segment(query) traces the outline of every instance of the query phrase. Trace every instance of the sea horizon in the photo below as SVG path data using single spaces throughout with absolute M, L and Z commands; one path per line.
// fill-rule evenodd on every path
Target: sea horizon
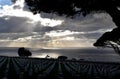
M 57 58 L 59 56 L 67 56 L 69 60 L 70 59 L 76 59 L 78 60 L 83 59 L 87 61 L 98 61 L 113 62 L 120 62 L 120 57 L 119 55 L 115 53 L 113 49 L 106 48 L 102 48 L 98 49 L 93 47 L 87 48 L 88 47 L 84 48 L 72 48 L 74 49 L 70 48 L 57 48 L 53 49 L 52 47 L 52 49 L 48 48 L 26 48 L 28 49 L 32 52 L 32 56 L 30 57 L 35 58 L 45 58 L 48 54 L 49 58 Z M 14 56 L 19 57 L 18 54 L 18 47 L 0 47 L 0 56 Z

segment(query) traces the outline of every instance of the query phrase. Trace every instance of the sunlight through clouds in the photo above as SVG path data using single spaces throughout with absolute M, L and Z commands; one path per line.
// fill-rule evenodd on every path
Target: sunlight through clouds
M 41 22 L 41 25 L 46 26 L 53 26 L 51 27 L 56 26 L 62 24 L 63 20 L 61 21 L 62 20 L 57 20 L 46 18 L 42 18 L 41 19 L 40 14 L 37 14 L 35 15 L 31 12 L 23 9 L 26 8 L 25 5 L 24 0 L 17 0 L 15 4 L 11 5 L 6 5 L 1 7 L 4 9 L 0 10 L 0 15 L 1 13 L 0 17 L 7 16 L 12 16 L 21 17 L 25 17 L 31 19 L 31 23 L 40 22 Z
M 29 47 L 40 48 L 45 47 L 47 48 L 58 47 L 90 47 L 95 41 L 98 38 L 105 32 L 111 30 L 115 25 L 112 21 L 111 17 L 107 14 L 103 13 L 92 14 L 88 15 L 85 17 L 76 15 L 73 19 L 63 16 L 59 16 L 55 14 L 42 13 L 34 15 L 31 11 L 29 11 L 28 7 L 25 3 L 24 0 L 18 0 L 14 3 L 10 2 L 10 0 L 0 0 L 0 47 L 16 47 L 20 46 Z M 7 1 L 9 2 L 4 2 Z
M 79 34 L 79 32 L 74 32 L 68 30 L 64 31 L 52 31 L 48 33 L 45 34 L 51 37 L 61 36 L 65 36 L 75 34 Z

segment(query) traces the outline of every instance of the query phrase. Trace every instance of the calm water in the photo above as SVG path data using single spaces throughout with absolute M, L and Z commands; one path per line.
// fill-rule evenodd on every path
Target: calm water
M 61 55 L 67 56 L 69 59 L 75 58 L 78 59 L 82 59 L 96 61 L 105 61 L 112 62 L 110 61 L 115 62 L 120 62 L 120 56 L 113 51 L 113 49 L 105 49 L 89 48 L 79 48 L 74 49 L 29 49 L 32 53 L 32 57 L 45 58 L 47 54 L 48 56 L 49 54 L 50 58 L 56 58 Z M 18 48 L 0 48 L 0 55 L 5 56 L 18 56 L 17 52 Z

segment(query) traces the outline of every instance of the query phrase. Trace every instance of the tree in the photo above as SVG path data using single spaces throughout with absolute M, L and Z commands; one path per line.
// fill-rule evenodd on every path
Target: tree
M 107 46 L 107 44 L 110 45 L 111 41 L 112 42 L 117 43 L 115 44 L 120 45 L 119 40 L 119 38 L 120 32 L 119 33 L 118 31 L 120 31 L 120 22 L 119 23 L 120 19 L 120 9 L 119 11 L 120 4 L 120 0 L 51 0 L 53 1 L 49 0 L 25 0 L 26 4 L 28 5 L 30 10 L 35 14 L 42 12 L 51 13 L 55 13 L 59 15 L 63 15 L 66 14 L 64 15 L 71 17 L 69 16 L 74 16 L 76 14 L 81 14 L 85 16 L 90 13 L 104 12 L 109 14 L 112 18 L 113 22 L 115 23 L 117 27 L 116 30 L 118 30 L 117 32 L 115 30 L 115 33 L 111 32 L 110 34 L 113 34 L 111 33 L 116 34 L 118 35 L 113 37 L 109 37 L 111 38 L 114 38 L 114 40 L 107 40 L 107 42 L 109 41 L 110 43 L 108 43 L 104 42 L 106 41 L 104 40 L 105 41 L 101 40 L 103 38 L 100 38 L 101 42 L 100 40 L 99 44 L 97 43 L 93 45 L 96 46 L 96 44 L 102 46 Z M 105 35 L 110 33 L 107 33 L 103 34 L 104 37 L 107 36 Z M 98 40 L 99 42 L 99 39 Z
M 58 59 L 61 60 L 65 60 L 69 57 L 65 56 L 58 56 Z
M 83 14 L 84 16 L 88 14 L 94 12 L 92 13 L 97 12 L 105 12 L 109 14 L 112 18 L 115 24 L 119 27 L 120 27 L 120 22 L 119 24 L 120 16 L 120 12 L 118 8 L 119 6 L 120 8 L 120 0 L 51 0 L 53 1 L 49 0 L 25 0 L 26 4 L 30 7 L 29 8 L 34 14 L 42 12 L 51 13 L 57 13 L 59 15 L 66 14 L 64 15 L 70 16 L 74 16 L 76 14 Z
M 119 40 L 120 36 L 119 33 L 120 35 L 120 28 L 116 28 L 114 29 L 110 32 L 107 32 L 102 35 L 94 44 L 94 46 L 99 47 L 106 47 L 113 48 L 117 54 L 118 53 L 120 56 L 120 51 L 118 45 L 120 45 L 120 38 Z
M 32 55 L 32 54 L 29 50 L 24 48 L 25 47 L 22 47 L 18 49 L 18 55 L 21 57 L 27 57 Z

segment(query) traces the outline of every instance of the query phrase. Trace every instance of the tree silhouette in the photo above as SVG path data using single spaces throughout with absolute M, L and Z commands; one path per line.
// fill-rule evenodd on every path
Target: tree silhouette
M 112 18 L 115 24 L 120 27 L 120 22 L 119 24 L 120 17 L 120 13 L 119 9 L 120 5 L 120 0 L 51 0 L 53 1 L 49 0 L 25 0 L 26 4 L 30 7 L 29 8 L 34 14 L 42 12 L 51 13 L 57 13 L 59 15 L 66 14 L 64 15 L 70 16 L 74 16 L 76 14 L 83 14 L 84 16 L 88 14 L 94 12 L 92 13 L 97 12 L 105 12 L 109 14 Z
M 115 52 L 119 54 L 120 56 L 120 51 L 118 45 L 120 45 L 120 38 L 119 40 L 120 36 L 119 33 L 120 35 L 120 28 L 116 28 L 114 29 L 110 32 L 107 32 L 102 35 L 96 42 L 95 44 L 94 42 L 94 46 L 99 47 L 108 47 L 112 48 L 110 47 L 114 48 Z
M 107 32 L 101 37 L 97 41 L 94 45 L 95 46 L 104 46 L 109 47 L 109 45 L 113 47 L 114 49 L 114 46 L 115 45 L 115 46 L 119 45 L 120 44 L 119 39 L 120 31 L 119 33 L 120 29 L 119 30 L 120 26 L 120 7 L 119 9 L 120 5 L 120 0 L 51 0 L 53 1 L 49 0 L 25 0 L 26 4 L 28 5 L 30 10 L 35 14 L 42 12 L 49 13 L 55 13 L 59 15 L 65 15 L 71 17 L 69 16 L 74 16 L 76 14 L 81 14 L 85 16 L 90 13 L 95 13 L 99 12 L 97 13 L 103 12 L 109 14 L 112 18 L 113 22 L 116 24 L 117 28 L 116 28 L 112 31 L 111 32 Z M 112 42 L 116 43 L 116 45 L 114 43 L 114 45 L 113 44 Z M 108 42 L 109 40 L 109 44 Z
M 32 54 L 29 50 L 24 48 L 25 47 L 22 47 L 18 49 L 18 55 L 21 57 L 27 57 L 32 55 Z
M 66 56 L 58 56 L 58 60 L 65 60 L 69 57 Z

